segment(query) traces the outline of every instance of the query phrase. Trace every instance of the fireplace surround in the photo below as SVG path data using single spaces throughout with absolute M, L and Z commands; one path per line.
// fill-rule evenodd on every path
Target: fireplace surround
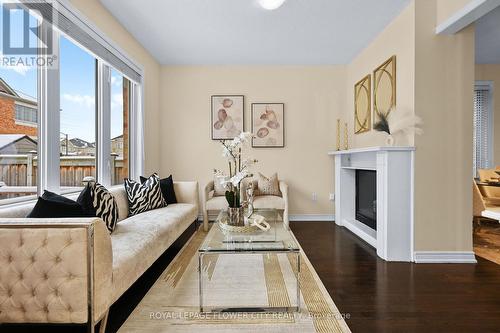
M 414 189 L 414 147 L 371 147 L 329 152 L 335 159 L 335 223 L 340 226 L 344 226 L 376 249 L 378 256 L 387 261 L 402 261 L 409 262 L 414 261 L 413 254 L 413 219 L 414 201 L 413 197 Z M 373 228 L 357 219 L 356 196 L 357 179 L 364 171 L 370 171 L 371 175 L 375 175 L 376 186 L 375 193 L 376 201 L 374 209 L 376 226 Z

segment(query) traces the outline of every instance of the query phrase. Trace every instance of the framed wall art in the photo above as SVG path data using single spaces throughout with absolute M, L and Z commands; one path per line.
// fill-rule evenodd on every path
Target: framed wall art
M 211 98 L 211 132 L 212 140 L 221 140 L 232 139 L 244 131 L 244 95 L 213 95 Z
M 391 110 L 396 106 L 396 56 L 392 56 L 373 71 L 373 108 L 374 118 L 377 119 L 378 115 L 381 114 L 388 115 Z
M 365 132 L 370 131 L 371 127 L 371 75 L 368 75 L 355 84 L 354 89 L 354 133 L 359 134 Z
M 252 147 L 257 148 L 283 148 L 285 143 L 284 133 L 285 135 L 284 126 L 284 103 L 252 103 L 252 132 L 255 136 L 252 141 Z

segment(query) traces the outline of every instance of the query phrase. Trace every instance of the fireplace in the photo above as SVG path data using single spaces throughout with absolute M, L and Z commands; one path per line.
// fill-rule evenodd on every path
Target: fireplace
M 335 156 L 335 223 L 348 229 L 368 244 L 376 248 L 377 255 L 381 258 L 388 261 L 413 261 L 413 195 L 414 191 L 413 180 L 414 147 L 392 147 L 370 147 L 330 152 L 329 154 Z
M 376 195 L 377 191 L 376 186 L 376 171 L 372 170 L 365 170 L 357 169 L 355 176 L 355 219 L 374 230 L 377 230 L 377 199 Z

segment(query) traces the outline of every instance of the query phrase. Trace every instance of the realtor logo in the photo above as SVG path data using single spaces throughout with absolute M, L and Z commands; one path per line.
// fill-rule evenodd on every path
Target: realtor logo
M 53 55 L 53 34 L 52 27 L 53 7 L 51 3 L 35 1 L 23 1 L 21 5 L 19 2 L 2 2 L 2 54 L 1 61 L 3 66 L 53 66 L 55 58 Z

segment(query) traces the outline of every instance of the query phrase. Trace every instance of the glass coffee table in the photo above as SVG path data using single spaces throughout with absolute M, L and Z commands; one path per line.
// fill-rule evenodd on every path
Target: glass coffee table
M 258 215 L 263 216 L 271 228 L 267 231 L 257 231 L 249 233 L 231 232 L 221 229 L 218 222 L 227 218 L 227 211 L 222 210 L 207 235 L 203 243 L 198 250 L 199 294 L 200 312 L 298 312 L 300 308 L 300 288 L 299 284 L 300 264 L 300 249 L 288 226 L 284 225 L 282 217 L 282 210 L 270 209 L 255 209 L 252 216 Z M 278 281 L 284 281 L 278 285 L 288 295 L 287 290 L 296 293 L 296 304 L 277 302 L 278 306 L 269 302 L 263 302 L 264 296 L 260 294 L 253 297 L 237 297 L 255 287 L 252 283 L 258 283 L 257 289 L 262 290 L 267 284 L 272 285 L 277 282 L 271 277 L 267 276 L 264 269 L 255 269 L 255 274 L 241 276 L 242 269 L 237 267 L 250 267 L 247 265 L 255 265 L 260 259 L 243 255 L 248 255 L 273 256 L 274 260 L 268 261 L 266 269 L 274 274 L 281 272 L 280 267 L 272 267 L 272 265 L 279 265 L 278 255 L 289 255 L 296 256 L 296 260 L 290 261 L 295 266 L 292 270 L 294 275 L 293 279 L 280 277 Z M 234 263 L 234 267 L 224 267 L 223 282 L 208 278 L 207 270 L 214 269 L 213 257 L 220 261 L 220 256 L 233 256 L 227 259 Z M 272 295 L 276 290 L 270 289 Z M 260 301 L 267 304 L 257 304 Z

